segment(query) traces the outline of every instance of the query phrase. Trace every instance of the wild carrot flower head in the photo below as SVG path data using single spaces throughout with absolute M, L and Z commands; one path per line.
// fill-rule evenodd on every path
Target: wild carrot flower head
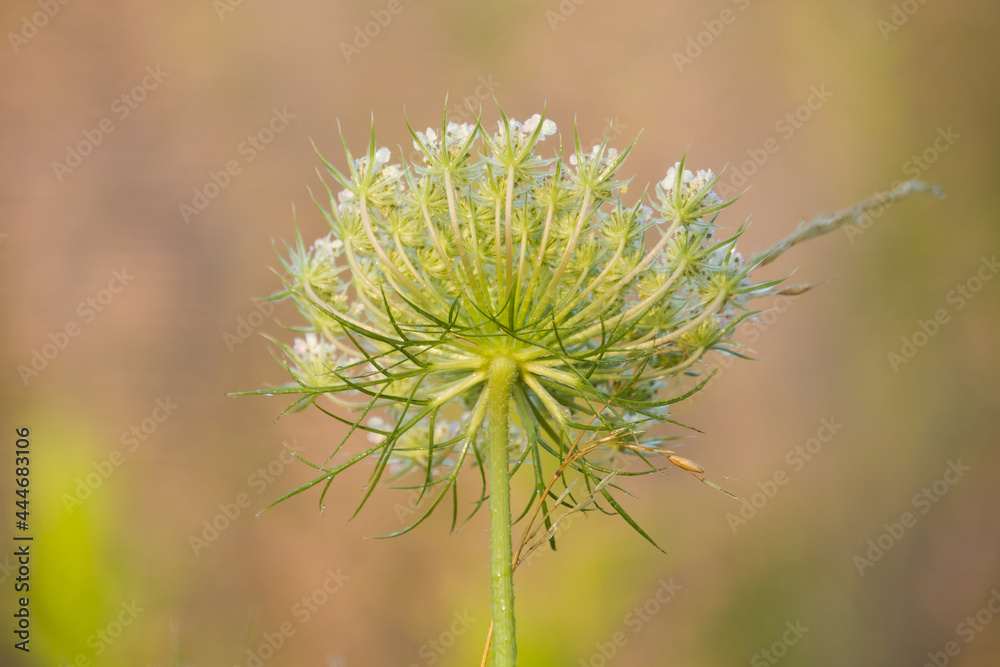
M 623 200 L 627 182 L 618 174 L 632 147 L 618 151 L 604 143 L 591 147 L 552 145 L 557 125 L 539 114 L 518 122 L 502 114 L 495 132 L 480 124 L 441 123 L 440 127 L 410 132 L 423 160 L 418 164 L 399 163 L 372 137 L 365 153 L 356 158 L 345 145 L 346 167 L 323 163 L 337 186 L 320 206 L 331 232 L 309 246 L 299 236 L 283 259 L 285 288 L 272 299 L 292 299 L 307 323 L 293 345 L 280 344 L 293 384 L 263 392 L 297 394 L 295 409 L 313 404 L 350 428 L 340 446 L 356 431 L 366 431 L 365 447 L 336 462 L 312 463 L 318 477 L 284 497 L 331 480 L 356 462 L 375 460 L 365 501 L 382 478 L 418 471 L 417 485 L 434 500 L 413 525 L 419 524 L 456 485 L 463 466 L 484 466 L 481 437 L 487 417 L 487 376 L 498 359 L 517 367 L 511 402 L 510 463 L 535 481 L 530 504 L 558 498 L 547 480 L 552 471 L 583 483 L 557 499 L 571 505 L 575 494 L 601 501 L 639 530 L 612 495 L 626 455 L 637 457 L 630 474 L 657 471 L 658 454 L 696 475 L 702 468 L 663 449 L 666 438 L 650 431 L 653 424 L 672 421 L 669 407 L 700 389 L 709 380 L 706 353 L 741 354 L 731 337 L 740 323 L 754 314 L 747 303 L 774 290 L 777 281 L 754 283 L 750 272 L 779 251 L 745 261 L 735 247 L 742 230 L 719 239 L 716 218 L 728 204 L 712 191 L 718 177 L 710 170 L 688 171 L 684 159 L 669 167 L 650 200 Z

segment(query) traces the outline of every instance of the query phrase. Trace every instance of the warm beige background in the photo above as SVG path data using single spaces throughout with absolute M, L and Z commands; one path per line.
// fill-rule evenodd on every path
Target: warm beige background
M 373 113 L 382 145 L 407 145 L 402 109 L 419 128 L 439 121 L 442 104 L 491 93 L 518 119 L 546 107 L 567 138 L 575 117 L 584 140 L 599 137 L 611 118 L 622 129 L 619 146 L 643 133 L 624 171 L 635 174 L 635 192 L 658 180 L 688 145 L 691 166 L 737 169 L 772 137 L 779 148 L 747 181 L 753 188 L 721 219 L 732 228 L 753 215 L 743 251 L 764 248 L 806 216 L 852 203 L 910 174 L 945 184 L 948 200 L 918 199 L 895 207 L 863 234 L 838 233 L 790 253 L 770 273 L 822 284 L 746 338 L 765 361 L 736 363 L 681 415 L 705 432 L 682 450 L 734 493 L 748 497 L 781 470 L 788 483 L 735 535 L 725 517 L 740 506 L 680 473 L 637 480 L 629 508 L 670 553 L 659 555 L 618 520 L 596 516 L 568 527 L 559 553 L 545 553 L 516 577 L 522 666 L 603 665 L 599 646 L 622 639 L 608 665 L 770 665 L 761 655 L 797 620 L 809 630 L 780 661 L 787 665 L 920 665 L 955 640 L 953 665 L 995 665 L 1000 655 L 1000 618 L 973 635 L 958 625 L 985 606 L 1000 587 L 998 280 L 989 281 L 961 310 L 947 296 L 1000 250 L 997 216 L 1000 169 L 1000 15 L 995 2 L 795 2 L 791 1 L 467 3 L 420 0 L 389 2 L 67 2 L 27 39 L 11 39 L 44 3 L 19 0 L 2 4 L 0 202 L 4 448 L 10 451 L 15 425 L 30 425 L 34 444 L 34 630 L 31 656 L 13 652 L 6 620 L 0 662 L 25 666 L 69 664 L 226 666 L 240 664 L 286 622 L 294 631 L 267 664 L 283 666 L 477 665 L 488 622 L 485 515 L 451 536 L 444 515 L 399 541 L 362 540 L 400 527 L 394 507 L 406 493 L 384 491 L 351 523 L 347 521 L 365 478 L 361 469 L 335 483 L 322 518 L 312 493 L 252 518 L 266 503 L 309 476 L 304 466 L 276 463 L 283 439 L 321 457 L 341 431 L 318 413 L 276 419 L 279 399 L 228 398 L 225 393 L 284 381 L 262 337 L 226 346 L 259 297 L 277 288 L 271 242 L 292 237 L 292 204 L 307 238 L 324 230 L 305 189 L 319 185 L 310 141 L 339 161 L 338 118 L 351 147 L 362 148 Z M 852 560 L 907 510 L 917 521 L 862 577 Z M 242 493 L 252 505 L 196 557 L 188 539 Z M 941 308 L 949 319 L 914 358 L 894 371 L 886 357 Z M 178 209 L 230 161 L 241 171 L 188 223 Z M 971 469 L 924 515 L 911 499 L 959 460 Z M 832 417 L 844 427 L 799 471 L 784 458 Z M 77 333 L 26 386 L 17 370 L 69 325 Z M 329 570 L 350 578 L 306 621 L 293 607 L 323 584 Z M 295 116 L 254 159 L 241 143 L 270 123 L 275 109 Z M 342 48 L 374 12 L 392 18 L 349 63 Z M 682 587 L 667 605 L 641 623 L 628 615 L 671 579 Z M 833 93 L 792 133 L 781 119 L 809 100 L 812 86 Z M 102 140 L 70 173 L 53 167 L 86 132 Z M 179 406 L 131 451 L 121 438 L 133 426 L 153 428 L 158 398 Z M 109 464 L 112 474 L 70 513 L 63 496 Z M 674 57 L 701 34 L 703 53 L 679 69 Z M 145 79 L 150 89 L 133 110 L 118 100 Z M 98 630 L 116 633 L 119 614 L 130 623 L 105 651 Z M 10 466 L 0 482 L 11 530 Z M 122 270 L 132 277 L 118 294 L 106 290 Z M 270 463 L 278 473 L 272 484 L 251 475 Z M 5 619 L 12 582 L 1 569 Z M 254 330 L 288 337 L 270 320 Z M 922 168 L 910 156 L 934 158 Z

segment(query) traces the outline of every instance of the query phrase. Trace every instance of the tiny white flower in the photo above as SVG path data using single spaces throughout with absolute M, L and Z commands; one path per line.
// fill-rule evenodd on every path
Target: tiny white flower
M 527 134 L 533 133 L 541 121 L 541 115 L 536 113 L 522 123 L 522 127 L 523 131 Z
M 498 136 L 502 138 L 507 136 L 507 133 L 510 132 L 512 137 L 516 139 L 521 131 L 521 124 L 517 121 L 509 118 L 506 126 L 503 120 L 497 121 L 498 129 Z
M 293 349 L 300 358 L 307 359 L 315 359 L 321 357 L 323 353 L 323 345 L 320 341 L 317 333 L 307 333 L 304 339 L 300 338 L 295 340 Z
M 447 134 L 455 139 L 459 142 L 464 143 L 471 137 L 475 129 L 474 125 L 467 123 L 458 124 L 450 121 L 446 126 Z
M 343 242 L 338 239 L 332 239 L 328 237 L 323 237 L 314 242 L 315 255 L 323 255 L 329 258 L 332 258 L 338 255 L 343 246 Z
M 665 191 L 673 191 L 677 181 L 677 172 L 681 162 L 677 162 L 675 165 L 669 168 L 664 179 L 660 184 Z M 681 175 L 681 187 L 688 185 L 694 178 L 694 174 L 689 170 L 685 169 Z
M 694 202 L 697 210 L 707 209 L 723 203 L 723 199 L 711 190 L 699 195 L 716 177 L 713 171 L 709 169 L 697 171 L 697 174 L 685 169 L 681 175 L 680 192 L 675 194 L 675 188 L 677 184 L 677 175 L 680 162 L 668 169 L 665 179 L 658 184 L 668 199 L 672 199 L 675 195 L 679 195 L 683 207 Z
M 381 170 L 380 174 L 383 179 L 390 180 L 394 180 L 403 175 L 403 172 L 399 165 L 387 165 Z
M 433 128 L 428 127 L 426 132 L 415 132 L 419 141 L 413 141 L 414 148 L 421 150 L 421 142 L 428 149 L 433 152 L 436 152 L 438 148 L 438 137 Z
M 541 123 L 540 140 L 544 140 L 545 137 L 553 135 L 557 130 L 556 124 L 552 121 L 547 119 L 542 122 L 540 114 L 535 114 L 523 122 L 520 127 L 521 131 L 526 135 L 532 135 Z

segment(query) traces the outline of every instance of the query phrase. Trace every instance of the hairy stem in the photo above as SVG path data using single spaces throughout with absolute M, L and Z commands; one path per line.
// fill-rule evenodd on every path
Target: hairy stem
M 511 516 L 510 503 L 508 437 L 509 403 L 518 373 L 517 364 L 511 359 L 501 356 L 493 359 L 489 367 L 487 384 L 488 398 L 488 454 L 490 533 L 490 561 L 493 627 L 494 667 L 514 667 L 516 659 L 515 625 L 513 601 Z
M 768 264 L 793 246 L 806 240 L 828 233 L 853 222 L 860 222 L 867 211 L 874 209 L 879 211 L 875 218 L 881 215 L 882 209 L 890 204 L 914 194 L 927 191 L 939 198 L 943 197 L 944 193 L 940 186 L 930 184 L 917 180 L 910 180 L 899 184 L 891 190 L 880 192 L 854 206 L 837 212 L 829 216 L 819 215 L 808 223 L 802 222 L 798 230 L 755 258 L 752 262 L 759 262 L 760 266 Z

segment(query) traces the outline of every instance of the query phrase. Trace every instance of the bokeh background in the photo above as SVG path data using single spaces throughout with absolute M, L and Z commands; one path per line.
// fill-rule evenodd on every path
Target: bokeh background
M 453 535 L 443 514 L 400 540 L 363 539 L 400 528 L 407 493 L 382 490 L 356 519 L 348 521 L 366 478 L 361 469 L 333 485 L 322 517 L 313 492 L 255 516 L 268 502 L 310 477 L 305 466 L 282 460 L 283 442 L 321 458 L 342 432 L 318 412 L 282 417 L 282 400 L 226 395 L 286 380 L 260 333 L 291 339 L 276 321 L 294 323 L 294 313 L 280 308 L 264 317 L 254 300 L 278 288 L 272 243 L 293 238 L 293 212 L 307 240 L 325 232 L 306 189 L 320 187 L 313 147 L 340 164 L 338 121 L 351 148 L 363 149 L 373 116 L 381 145 L 409 147 L 402 112 L 419 128 L 437 124 L 445 101 L 457 121 L 471 118 L 466 101 L 495 122 L 494 96 L 517 119 L 546 108 L 568 140 L 575 119 L 584 142 L 611 130 L 619 147 L 643 133 L 624 170 L 641 187 L 659 180 L 687 147 L 692 168 L 728 168 L 724 182 L 751 188 L 720 220 L 731 228 L 752 219 L 741 245 L 747 255 L 774 242 L 805 217 L 848 205 L 909 176 L 943 184 L 948 198 L 914 198 L 852 228 L 796 248 L 767 271 L 819 286 L 771 313 L 742 338 L 762 360 L 729 366 L 677 416 L 704 431 L 681 449 L 731 492 L 760 504 L 737 522 L 742 505 L 678 472 L 635 480 L 627 507 L 669 553 L 658 553 L 616 518 L 578 518 L 562 533 L 559 552 L 543 552 L 516 576 L 521 665 L 996 665 L 999 661 L 1000 559 L 1000 457 L 997 450 L 1000 211 L 1000 9 L 995 2 L 725 0 L 671 3 L 564 0 L 498 3 L 401 0 L 342 3 L 295 1 L 70 2 L 15 0 L 1 6 L 0 247 L 4 534 L 13 533 L 13 429 L 28 425 L 32 441 L 32 634 L 30 655 L 11 648 L 12 546 L 0 549 L 5 665 L 381 666 L 478 665 L 489 620 L 485 513 Z M 797 446 L 815 453 L 796 463 Z

